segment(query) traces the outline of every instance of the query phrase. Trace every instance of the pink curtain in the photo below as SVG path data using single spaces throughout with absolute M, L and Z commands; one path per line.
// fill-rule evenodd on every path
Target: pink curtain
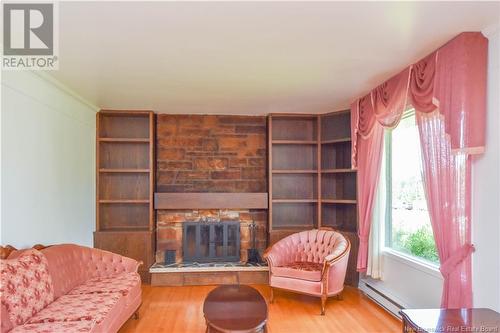
M 351 112 L 352 166 L 358 168 L 358 203 L 360 244 L 357 267 L 358 271 L 366 271 L 367 255 L 367 242 L 370 230 L 374 198 L 380 165 L 383 129 L 397 126 L 404 111 L 411 105 L 416 109 L 424 159 L 424 182 L 431 219 L 441 262 L 441 271 L 445 279 L 442 303 L 443 307 L 470 306 L 472 302 L 470 256 L 474 248 L 470 243 L 470 155 L 484 152 L 485 133 L 487 41 L 481 33 L 462 33 L 439 49 L 372 90 L 368 95 L 353 103 Z M 444 209 L 444 205 L 452 205 Z
M 417 112 L 417 120 L 422 150 L 423 177 L 427 203 L 436 244 L 440 260 L 440 270 L 444 278 L 442 302 L 442 308 L 453 308 L 472 307 L 471 261 L 470 256 L 474 249 L 471 243 L 470 202 L 470 155 L 463 152 L 453 153 L 451 147 L 450 135 L 446 134 L 444 117 L 438 111 L 431 113 L 423 113 Z
M 383 137 L 384 131 L 382 126 L 378 123 L 363 116 L 367 114 L 373 114 L 371 99 L 369 95 L 352 105 L 351 110 L 357 117 L 361 114 L 361 119 L 365 120 L 355 131 L 360 133 L 358 140 L 359 151 L 357 160 L 358 172 L 357 193 L 363 195 L 358 195 L 359 220 L 358 236 L 360 240 L 358 254 L 357 271 L 366 271 L 367 265 L 367 255 L 362 255 L 368 253 L 368 243 L 370 232 L 374 200 L 380 171 L 382 152 Z

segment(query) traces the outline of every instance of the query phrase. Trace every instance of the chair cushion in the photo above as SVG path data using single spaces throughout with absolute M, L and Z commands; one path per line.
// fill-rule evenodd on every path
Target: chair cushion
M 0 297 L 3 307 L 7 312 L 10 320 L 14 327 L 25 323 L 30 318 L 49 304 L 54 300 L 54 293 L 52 280 L 49 273 L 47 260 L 43 254 L 37 250 L 33 250 L 26 251 L 20 256 L 14 259 L 0 260 Z
M 69 295 L 63 295 L 44 309 L 29 319 L 28 323 L 33 324 L 40 323 L 55 322 L 72 321 L 87 320 L 99 323 L 103 321 L 111 310 L 116 307 L 118 302 L 123 300 L 121 294 L 117 293 L 109 293 L 105 294 L 91 294 Z
M 126 297 L 132 289 L 137 285 L 141 283 L 139 274 L 134 272 L 135 273 L 125 273 L 114 276 L 108 277 L 100 277 L 92 279 L 81 285 L 76 287 L 68 293 L 69 295 L 86 294 L 119 293 Z
M 272 274 L 276 276 L 286 277 L 295 279 L 299 279 L 317 282 L 321 280 L 321 273 L 323 266 L 321 263 L 307 262 L 294 262 L 282 266 L 278 266 L 272 267 Z
M 90 332 L 95 324 L 91 321 L 72 321 L 70 322 L 55 322 L 49 323 L 27 324 L 17 327 L 13 330 L 8 333 L 63 333 L 83 333 Z

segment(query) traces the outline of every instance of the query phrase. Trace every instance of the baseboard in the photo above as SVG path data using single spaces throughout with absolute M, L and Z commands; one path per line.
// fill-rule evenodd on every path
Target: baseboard
M 367 296 L 397 318 L 401 319 L 401 315 L 399 313 L 400 310 L 405 308 L 405 306 L 396 300 L 395 300 L 379 289 L 372 285 L 366 280 L 360 279 L 358 288 Z

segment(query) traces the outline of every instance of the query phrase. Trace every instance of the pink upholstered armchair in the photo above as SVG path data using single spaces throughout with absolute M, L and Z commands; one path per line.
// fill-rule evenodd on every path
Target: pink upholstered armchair
M 307 231 L 299 232 L 282 239 L 266 250 L 263 257 L 268 261 L 269 271 L 269 284 L 271 288 L 271 302 L 273 302 L 273 288 L 284 289 L 321 298 L 321 314 L 324 315 L 327 297 L 336 296 L 341 300 L 341 293 L 343 289 L 350 249 L 350 242 L 341 234 L 332 230 L 314 229 Z

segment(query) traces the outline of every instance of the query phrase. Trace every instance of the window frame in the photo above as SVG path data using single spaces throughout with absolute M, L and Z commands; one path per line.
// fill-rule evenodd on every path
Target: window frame
M 385 216 L 383 230 L 383 246 L 382 246 L 384 254 L 391 256 L 412 266 L 420 266 L 428 270 L 440 272 L 439 271 L 440 264 L 425 259 L 409 253 L 398 250 L 392 247 L 392 197 L 393 191 L 392 168 L 392 132 L 395 127 L 385 130 L 384 136 L 384 154 L 385 170 L 382 171 L 385 172 Z M 400 120 L 415 116 L 415 109 L 411 108 L 404 112 Z

